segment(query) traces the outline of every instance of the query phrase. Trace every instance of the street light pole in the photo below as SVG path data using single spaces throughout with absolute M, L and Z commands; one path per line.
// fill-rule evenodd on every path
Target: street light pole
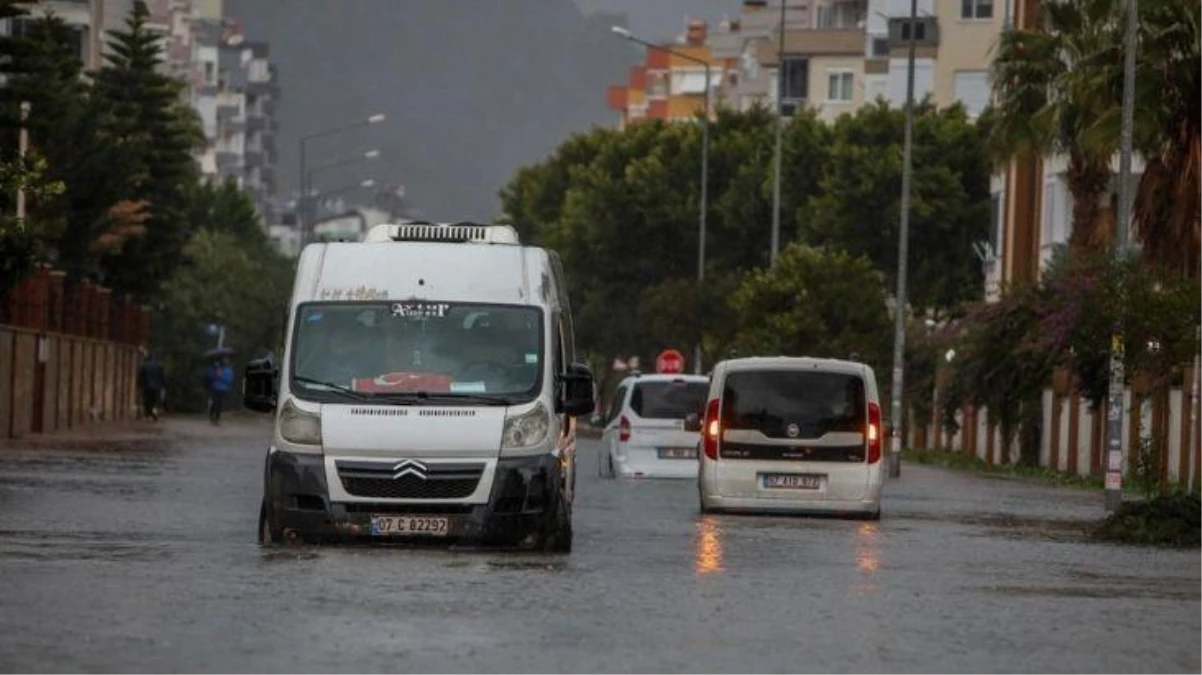
M 307 143 L 312 140 L 351 130 L 364 126 L 382 123 L 386 120 L 386 115 L 378 113 L 357 122 L 313 133 L 300 138 L 300 174 L 297 179 L 301 190 L 297 207 L 298 223 L 301 229 L 302 247 L 309 237 L 308 222 L 309 187 L 307 177 Z
M 640 44 L 649 49 L 659 50 L 684 60 L 702 65 L 705 71 L 704 113 L 702 119 L 702 150 L 698 256 L 697 267 L 697 300 L 698 312 L 702 306 L 701 295 L 704 285 L 704 273 L 706 250 L 706 237 L 708 202 L 708 163 L 710 128 L 711 68 L 709 62 L 669 48 L 642 40 L 632 35 L 628 29 L 620 26 L 612 26 L 611 31 L 622 38 Z M 703 374 L 700 334 L 694 348 L 694 374 Z
M 27 101 L 21 101 L 20 106 L 20 126 L 18 144 L 18 154 L 20 162 L 21 176 L 17 193 L 16 210 L 16 217 L 19 222 L 26 217 L 26 196 L 24 187 L 26 174 L 24 163 L 28 147 L 28 135 L 27 122 L 31 104 Z
M 781 185 L 781 171 L 784 117 L 783 112 L 785 89 L 785 73 L 784 52 L 785 20 L 787 0 L 781 0 L 778 34 L 778 63 L 776 119 L 774 158 L 774 182 L 771 239 L 770 252 L 770 267 L 775 267 L 779 249 Z
M 1133 147 L 1133 119 L 1135 72 L 1135 58 L 1137 46 L 1138 14 L 1138 0 L 1127 0 L 1127 19 L 1124 40 L 1124 68 L 1121 115 L 1121 139 L 1118 194 L 1118 209 L 1114 247 L 1115 256 L 1121 261 L 1127 254 L 1128 220 L 1131 209 L 1131 166 Z M 1123 326 L 1115 325 L 1111 340 L 1109 386 L 1107 408 L 1107 470 L 1105 482 L 1106 493 L 1105 504 L 1108 510 L 1115 511 L 1123 502 L 1122 473 L 1124 454 L 1122 438 L 1123 399 L 1125 378 L 1123 361 L 1124 351 Z
M 897 274 L 897 289 L 894 308 L 895 320 L 893 367 L 890 399 L 891 407 L 891 439 L 888 466 L 890 478 L 900 477 L 900 453 L 902 447 L 904 363 L 906 311 L 907 301 L 906 291 L 912 160 L 914 84 L 915 69 L 917 0 L 911 0 L 909 26 L 908 61 L 903 156 L 901 207 L 899 230 Z
M 306 175 L 305 179 L 305 183 L 311 191 L 313 188 L 313 177 L 318 174 L 329 170 L 362 162 L 368 160 L 374 159 L 380 156 L 380 152 L 375 149 L 371 149 L 357 155 L 322 165 L 309 170 Z

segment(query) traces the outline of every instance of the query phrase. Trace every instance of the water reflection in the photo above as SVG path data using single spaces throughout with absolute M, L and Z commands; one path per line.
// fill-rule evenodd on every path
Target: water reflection
M 697 522 L 698 532 L 695 566 L 696 572 L 702 575 L 724 571 L 723 562 L 723 548 L 720 529 L 717 520 L 709 516 L 704 516 Z
M 860 578 L 852 589 L 860 595 L 874 595 L 879 589 L 875 576 L 880 566 L 879 547 L 879 529 L 876 523 L 862 523 L 856 530 L 856 547 L 855 551 L 856 565 L 861 574 Z

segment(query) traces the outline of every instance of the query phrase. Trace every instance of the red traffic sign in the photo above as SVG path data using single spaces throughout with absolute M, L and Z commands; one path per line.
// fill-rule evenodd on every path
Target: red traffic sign
M 684 372 L 684 357 L 682 353 L 674 349 L 667 349 L 660 353 L 656 359 L 656 372 L 664 374 L 678 374 Z

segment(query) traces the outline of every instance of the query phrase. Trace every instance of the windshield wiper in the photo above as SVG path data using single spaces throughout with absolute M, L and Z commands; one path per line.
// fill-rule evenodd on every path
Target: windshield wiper
M 447 400 L 445 399 L 472 401 L 489 405 L 512 405 L 512 401 L 508 398 L 471 393 L 447 392 L 413 391 L 415 392 L 399 392 L 373 395 L 373 398 L 383 398 L 387 400 L 394 400 L 413 403 L 424 402 L 434 399 Z
M 308 385 L 315 385 L 325 388 L 325 390 L 333 392 L 355 400 L 367 400 L 369 397 L 365 394 L 354 390 L 347 386 L 304 376 L 294 375 L 293 379 L 297 382 Z

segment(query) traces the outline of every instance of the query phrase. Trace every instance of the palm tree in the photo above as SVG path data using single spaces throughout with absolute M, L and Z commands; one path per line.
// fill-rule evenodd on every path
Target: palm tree
M 1202 173 L 1202 62 L 1199 45 L 1199 28 L 1202 6 L 1195 0 L 1141 0 L 1141 10 L 1136 82 L 1135 136 L 1136 146 L 1146 161 L 1134 203 L 1134 229 L 1147 259 L 1196 278 L 1199 272 L 1199 251 L 1202 246 L 1202 200 L 1198 191 Z M 1103 120 L 1109 134 L 1117 131 L 1117 120 L 1113 114 Z M 1111 89 L 1121 91 L 1121 75 L 1111 77 Z
M 1109 237 L 1103 222 L 1103 199 L 1109 191 L 1110 161 L 1118 147 L 1118 138 L 1099 133 L 1096 122 L 1114 106 L 1098 85 L 1110 75 L 1113 67 L 1099 57 L 1110 54 L 1115 44 L 1121 45 L 1121 8 L 1118 0 L 1047 0 L 1041 4 L 1045 28 L 1040 30 L 1014 29 L 1003 32 L 996 48 L 992 71 L 995 100 L 989 132 L 989 144 L 998 161 L 1035 157 L 1054 152 L 1068 154 L 1067 184 L 1073 198 L 1071 245 L 1077 249 L 1101 247 Z

